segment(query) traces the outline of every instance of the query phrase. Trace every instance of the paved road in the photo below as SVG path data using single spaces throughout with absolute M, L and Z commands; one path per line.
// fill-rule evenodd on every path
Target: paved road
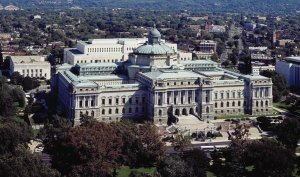
M 200 149 L 202 145 L 203 146 L 209 146 L 224 145 L 229 145 L 230 143 L 230 141 L 224 141 L 220 142 L 202 142 L 198 144 L 193 144 L 188 147 L 191 149 L 196 149 L 194 148 Z M 164 153 L 168 154 L 171 154 L 178 153 L 178 151 L 175 151 L 173 146 L 167 146 L 166 152 Z
M 277 111 L 282 115 L 284 115 L 290 117 L 294 117 L 300 119 L 300 116 L 288 111 L 275 107 L 272 107 L 273 109 Z

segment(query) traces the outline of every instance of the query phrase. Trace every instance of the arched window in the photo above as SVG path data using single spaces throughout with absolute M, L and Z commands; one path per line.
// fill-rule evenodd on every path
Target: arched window
M 269 105 L 268 101 L 266 101 L 265 104 L 267 107 Z
M 217 102 L 216 104 L 215 102 L 215 108 L 219 107 L 218 106 Z
M 159 110 L 159 116 L 162 116 L 162 110 Z
M 224 107 L 224 103 L 222 101 L 221 103 L 221 107 Z
M 105 109 L 102 110 L 102 115 L 105 115 Z
M 86 115 L 89 115 L 89 113 L 90 112 L 86 111 Z
M 259 105 L 259 102 L 257 100 L 256 102 L 256 107 L 260 106 Z
M 241 102 L 239 100 L 238 102 L 238 106 L 241 106 Z
M 229 107 L 229 102 L 227 102 L 227 107 Z
M 119 112 L 118 108 L 116 108 L 115 111 L 116 114 L 120 113 Z
M 265 106 L 264 105 L 264 102 L 262 100 L 261 102 L 261 107 Z
M 112 109 L 109 109 L 109 114 L 112 114 Z
M 235 106 L 235 102 L 233 100 L 232 104 L 233 108 Z

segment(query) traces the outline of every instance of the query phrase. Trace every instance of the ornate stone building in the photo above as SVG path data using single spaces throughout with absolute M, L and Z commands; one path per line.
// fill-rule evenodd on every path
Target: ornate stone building
M 59 110 L 65 112 L 68 118 L 78 124 L 81 116 L 87 114 L 94 117 L 100 121 L 117 121 L 124 118 L 127 119 L 146 118 L 155 122 L 163 124 L 184 118 L 184 115 L 192 114 L 197 118 L 201 120 L 210 120 L 217 116 L 224 115 L 237 115 L 242 114 L 259 115 L 270 114 L 272 111 L 272 83 L 271 79 L 257 75 L 244 75 L 220 68 L 217 63 L 207 60 L 193 60 L 183 61 L 179 59 L 176 51 L 164 43 L 158 30 L 155 28 L 149 32 L 148 40 L 142 45 L 136 48 L 130 53 L 127 61 L 116 63 L 79 63 L 74 66 L 67 64 L 59 66 L 56 73 L 52 79 L 52 91 L 57 94 L 60 106 Z

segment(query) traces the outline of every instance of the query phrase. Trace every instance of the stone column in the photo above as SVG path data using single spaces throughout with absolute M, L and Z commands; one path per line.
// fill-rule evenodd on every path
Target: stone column
M 174 91 L 171 91 L 170 103 L 173 104 L 174 104 Z
M 181 91 L 178 91 L 178 94 L 177 101 L 180 105 L 181 103 Z M 179 96 L 179 100 L 178 98 Z
M 185 96 L 184 103 L 187 104 L 188 104 L 189 94 L 188 90 L 185 90 Z
M 195 90 L 192 90 L 192 96 L 191 103 L 195 103 Z
M 163 104 L 167 104 L 168 94 L 167 90 L 166 92 L 163 93 L 164 99 L 164 100 Z

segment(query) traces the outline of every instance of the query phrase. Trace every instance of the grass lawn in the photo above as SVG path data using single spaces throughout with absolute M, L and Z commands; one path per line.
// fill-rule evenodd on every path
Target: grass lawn
M 251 115 L 247 115 L 243 114 L 245 115 L 231 115 L 217 116 L 216 119 L 225 119 L 238 118 L 242 118 L 253 117 Z
M 276 102 L 278 103 L 273 103 L 273 106 L 281 109 L 286 111 L 290 111 L 292 113 L 296 115 L 299 115 L 300 117 L 300 106 L 294 106 L 290 104 L 287 104 L 283 102 Z
M 213 173 L 209 171 L 207 171 L 207 177 L 215 177 L 217 176 Z
M 279 108 L 283 110 L 288 111 L 289 108 L 290 110 L 291 106 L 292 105 L 289 105 L 283 102 L 276 102 L 278 103 L 273 103 L 273 106 Z
M 38 129 L 33 129 L 32 132 L 33 130 L 33 134 L 34 138 L 36 138 L 40 130 Z
M 264 115 L 250 115 L 246 114 L 236 115 L 228 115 L 220 116 L 216 116 L 216 119 L 225 119 L 240 118 L 247 118 L 252 117 L 267 116 L 274 116 L 278 115 L 278 112 L 274 110 L 273 109 L 273 113 L 272 114 Z
M 156 169 L 155 167 L 145 168 L 144 167 L 135 169 L 136 168 L 131 169 L 127 166 L 124 166 L 117 170 L 118 175 L 116 176 L 119 177 L 128 177 L 131 172 L 134 171 L 145 173 L 152 174 L 150 175 L 154 174 L 154 173 Z

